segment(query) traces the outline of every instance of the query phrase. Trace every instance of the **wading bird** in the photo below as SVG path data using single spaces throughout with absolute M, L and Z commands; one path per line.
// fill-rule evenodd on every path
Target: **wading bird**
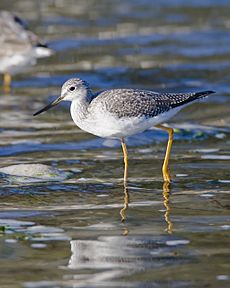
M 162 169 L 164 182 L 170 182 L 170 175 L 168 166 L 170 153 L 173 140 L 173 129 L 162 125 L 161 124 L 168 120 L 184 107 L 193 102 L 215 92 L 211 91 L 184 93 L 159 93 L 151 91 L 136 89 L 111 89 L 96 93 L 93 93 L 88 83 L 78 78 L 74 78 L 65 82 L 62 87 L 61 96 L 33 115 L 35 116 L 53 107 L 62 101 L 72 101 L 70 111 L 73 120 L 78 127 L 85 131 L 100 137 L 107 138 L 115 138 L 120 139 L 124 157 L 124 186 L 127 187 L 128 171 L 128 154 L 124 138 L 144 131 L 154 126 L 167 132 L 169 137 Z

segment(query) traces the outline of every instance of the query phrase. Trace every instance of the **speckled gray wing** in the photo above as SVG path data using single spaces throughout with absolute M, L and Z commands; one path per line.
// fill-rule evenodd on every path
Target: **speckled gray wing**
M 162 94 L 155 92 L 143 90 L 133 89 L 114 89 L 112 90 L 107 90 L 103 92 L 97 94 L 91 102 L 91 107 L 100 103 L 106 111 L 116 115 L 118 118 L 129 117 L 143 117 L 150 118 L 156 116 L 160 114 L 168 111 L 179 106 L 184 105 L 197 99 L 202 98 L 213 92 L 212 91 L 208 91 L 193 93 L 162 93 Z

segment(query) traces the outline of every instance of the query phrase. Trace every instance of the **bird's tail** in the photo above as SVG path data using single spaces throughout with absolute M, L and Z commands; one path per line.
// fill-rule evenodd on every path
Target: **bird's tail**
M 209 90 L 207 91 L 198 92 L 194 93 L 194 97 L 193 95 L 194 99 L 196 99 L 203 98 L 210 94 L 212 94 L 216 92 L 214 91 Z
M 216 92 L 212 91 L 208 90 L 210 91 L 205 91 L 189 93 L 179 93 L 175 95 L 173 95 L 174 100 L 171 104 L 170 106 L 173 108 L 175 108 L 179 106 L 188 104 L 193 102 L 194 101 L 207 97 L 210 93 L 211 94 Z

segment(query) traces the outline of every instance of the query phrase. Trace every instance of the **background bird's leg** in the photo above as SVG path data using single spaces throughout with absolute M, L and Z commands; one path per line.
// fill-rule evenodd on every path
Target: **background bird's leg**
M 11 74 L 7 73 L 4 73 L 3 84 L 3 88 L 6 93 L 9 93 L 11 88 L 11 78 L 12 80 Z
M 128 152 L 126 146 L 126 145 L 123 138 L 122 137 L 121 142 L 123 152 L 124 160 L 124 188 L 128 187 L 127 186 L 128 172 Z
M 165 182 L 170 182 L 171 178 L 170 177 L 169 166 L 168 168 L 170 154 L 173 141 L 173 138 L 174 130 L 171 128 L 160 125 L 157 125 L 156 127 L 163 130 L 167 131 L 169 136 L 167 145 L 166 152 L 162 168 L 163 178 Z

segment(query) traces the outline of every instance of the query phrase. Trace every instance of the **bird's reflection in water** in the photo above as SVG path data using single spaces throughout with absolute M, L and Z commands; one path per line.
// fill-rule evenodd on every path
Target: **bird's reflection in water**
M 163 203 L 166 209 L 165 211 L 164 218 L 167 225 L 167 228 L 164 230 L 170 234 L 172 234 L 173 230 L 173 224 L 171 220 L 170 219 L 170 214 L 171 210 L 170 203 L 170 183 L 168 182 L 164 182 L 163 185 L 163 192 L 162 192 L 164 200 L 163 199 Z M 124 223 L 127 217 L 127 212 L 129 205 L 129 200 L 130 200 L 129 196 L 129 192 L 127 187 L 124 187 L 124 203 L 123 207 L 120 211 L 121 221 Z M 123 234 L 124 235 L 128 235 L 128 230 L 129 229 L 125 228 Z
M 166 231 L 170 234 L 172 234 L 173 230 L 173 224 L 171 220 L 170 219 L 170 214 L 171 210 L 170 203 L 170 183 L 168 182 L 164 182 L 163 185 L 163 196 L 164 200 L 163 203 L 166 209 L 165 212 L 164 217 L 167 224 L 167 228 L 164 230 Z
M 122 235 L 108 235 L 98 236 L 93 239 L 79 239 L 70 241 L 71 247 L 71 257 L 68 263 L 68 268 L 77 270 L 74 274 L 74 281 L 78 281 L 78 284 L 85 283 L 86 280 L 88 284 L 97 282 L 103 284 L 100 286 L 107 287 L 112 281 L 115 287 L 123 287 L 121 282 L 117 281 L 128 273 L 134 274 L 139 271 L 147 269 L 152 269 L 159 268 L 166 265 L 172 265 L 172 260 L 175 263 L 180 263 L 185 260 L 177 256 L 172 256 L 175 248 L 167 245 L 168 235 L 157 235 L 154 237 L 146 235 L 128 235 L 129 233 L 128 229 L 124 224 L 124 229 Z M 169 199 L 170 193 L 170 183 L 164 183 L 163 188 L 163 203 L 166 209 L 164 214 L 164 218 L 167 224 L 166 233 L 172 233 L 172 223 L 170 219 L 170 211 L 171 211 Z M 129 192 L 126 186 L 124 189 L 124 205 L 120 211 L 121 221 L 126 225 L 127 213 L 129 206 Z M 89 269 L 89 273 L 85 272 Z M 163 253 L 164 257 L 161 256 Z

